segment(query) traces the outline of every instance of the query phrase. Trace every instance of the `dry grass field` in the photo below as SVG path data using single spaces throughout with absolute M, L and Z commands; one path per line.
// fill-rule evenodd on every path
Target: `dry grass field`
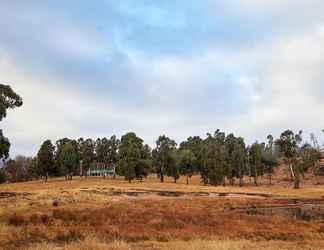
M 263 185 L 259 187 L 248 186 L 240 188 L 236 186 L 216 187 L 199 185 L 199 177 L 193 177 L 190 185 L 186 185 L 183 178 L 175 185 L 170 178 L 162 185 L 156 178 L 150 177 L 142 182 L 127 183 L 121 177 L 115 180 L 92 177 L 81 179 L 76 176 L 72 182 L 61 179 L 52 179 L 47 183 L 40 181 L 0 185 L 0 249 L 64 249 L 68 250 L 85 249 L 212 249 L 234 250 L 239 249 L 324 249 L 324 186 L 316 185 L 307 185 L 298 191 L 284 185 L 273 186 Z

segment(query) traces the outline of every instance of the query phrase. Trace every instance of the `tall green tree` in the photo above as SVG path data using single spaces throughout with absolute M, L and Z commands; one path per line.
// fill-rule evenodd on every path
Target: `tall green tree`
M 160 179 L 161 183 L 164 182 L 164 178 L 165 174 L 169 173 L 177 173 L 176 169 L 171 169 L 178 167 L 174 163 L 176 160 L 174 154 L 175 149 L 176 151 L 176 145 L 175 141 L 164 135 L 161 135 L 156 142 L 156 147 L 153 151 L 152 153 L 153 159 L 153 163 L 156 169 L 156 173 L 157 173 Z
M 142 181 L 143 177 L 147 177 L 151 170 L 152 165 L 152 161 L 151 148 L 146 144 L 147 145 L 142 145 L 141 148 L 140 152 L 141 156 L 140 160 L 138 162 L 135 167 L 135 174 L 136 178 Z
M 48 177 L 48 176 L 52 176 L 54 173 L 54 152 L 55 148 L 51 141 L 50 140 L 46 140 L 41 146 L 38 152 L 37 157 L 38 160 L 37 163 L 39 170 L 39 171 L 44 178 L 47 183 Z
M 258 177 L 263 175 L 263 171 L 262 154 L 262 145 L 257 142 L 255 142 L 249 149 L 249 175 L 254 178 L 254 183 L 257 187 L 258 183 Z
M 240 137 L 235 137 L 235 135 L 234 134 L 230 134 L 226 136 L 225 141 L 225 149 L 226 167 L 225 174 L 231 185 L 233 185 L 237 177 L 239 180 L 239 184 L 243 186 L 243 178 L 246 173 L 247 165 L 247 151 L 245 147 L 244 139 Z
M 55 159 L 54 175 L 57 176 L 61 176 L 65 175 L 66 171 L 63 164 L 61 162 L 61 156 L 63 149 L 66 144 L 71 142 L 71 140 L 67 138 L 64 138 L 57 140 L 55 144 L 56 144 Z
M 119 140 L 115 137 L 117 136 L 113 136 L 109 139 L 105 138 L 100 139 L 100 138 L 97 139 L 95 148 L 97 161 L 99 162 L 116 164 L 118 160 L 118 154 Z
M 165 160 L 166 173 L 168 177 L 172 177 L 174 181 L 175 184 L 177 181 L 180 177 L 179 159 L 178 156 L 177 151 L 176 149 L 172 149 L 168 154 Z
M 264 171 L 269 177 L 269 183 L 271 186 L 272 182 L 272 175 L 274 171 L 278 164 L 278 161 L 276 157 L 274 147 L 275 149 L 274 139 L 272 135 L 267 135 L 268 143 L 266 147 L 262 150 L 262 160 L 261 160 L 264 166 Z
M 80 159 L 82 162 L 82 166 L 81 175 L 85 176 L 91 165 L 95 160 L 96 156 L 95 153 L 95 142 L 90 138 L 89 138 L 85 140 L 83 138 L 79 138 L 81 139 L 78 139 L 78 150 L 80 158 Z
M 202 180 L 205 185 L 209 183 L 213 185 L 218 185 L 225 184 L 225 176 L 226 164 L 224 151 L 225 149 L 224 145 L 224 141 L 225 135 L 218 130 L 213 134 L 215 135 L 208 134 L 206 139 L 204 141 L 204 145 L 201 152 L 202 161 L 201 166 L 201 174 Z
M 7 110 L 22 106 L 23 102 L 21 97 L 16 93 L 15 93 L 9 85 L 6 85 L 0 84 L 0 123 L 7 115 Z M 4 135 L 2 130 L 0 128 L 0 160 L 2 159 L 3 161 L 8 158 L 9 154 L 10 147 L 10 143 L 8 139 Z
M 66 180 L 72 180 L 73 174 L 77 171 L 79 164 L 79 158 L 78 153 L 75 147 L 74 146 L 72 141 L 71 141 L 64 144 L 58 160 L 60 164 L 64 170 L 66 178 Z
M 204 142 L 204 140 L 198 136 L 195 136 L 187 138 L 187 140 L 180 143 L 179 149 L 180 151 L 185 150 L 190 150 L 193 154 L 195 158 L 195 160 L 193 164 L 193 172 L 201 172 L 202 159 L 201 158 L 202 149 Z
M 141 153 L 143 140 L 141 138 L 137 137 L 135 133 L 130 132 L 122 136 L 120 145 L 119 146 L 119 157 L 118 166 L 120 169 L 121 174 L 130 182 L 135 178 L 136 178 L 136 168 L 140 164 L 141 160 Z
M 234 165 L 233 169 L 235 169 L 236 176 L 239 180 L 239 185 L 242 186 L 243 186 L 244 182 L 244 177 L 247 171 L 247 152 L 245 146 L 245 144 L 243 138 L 236 138 L 236 142 L 234 148 L 233 154 L 232 157 L 233 157 L 232 162 Z
M 298 153 L 299 149 L 299 145 L 302 141 L 302 131 L 301 131 L 297 134 L 290 130 L 286 130 L 281 134 L 279 139 L 276 142 L 280 149 L 280 151 L 283 155 L 286 158 L 289 169 L 294 182 L 294 188 L 296 189 L 300 188 L 300 168 L 297 162 Z
M 196 158 L 193 152 L 189 149 L 182 149 L 184 150 L 179 150 L 179 158 L 180 170 L 181 174 L 185 175 L 186 177 L 187 186 L 189 183 L 189 177 L 190 179 L 193 175 L 195 170 Z

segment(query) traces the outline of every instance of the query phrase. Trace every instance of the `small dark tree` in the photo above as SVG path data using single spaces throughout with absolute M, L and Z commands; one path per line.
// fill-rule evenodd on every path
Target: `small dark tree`
M 5 161 L 9 156 L 10 144 L 9 139 L 4 136 L 2 131 L 0 128 L 0 160 L 1 160 Z
M 167 154 L 166 159 L 166 165 L 165 163 L 166 168 L 166 172 L 167 176 L 171 177 L 175 180 L 174 181 L 175 184 L 180 177 L 180 171 L 178 161 L 177 149 L 173 149 Z

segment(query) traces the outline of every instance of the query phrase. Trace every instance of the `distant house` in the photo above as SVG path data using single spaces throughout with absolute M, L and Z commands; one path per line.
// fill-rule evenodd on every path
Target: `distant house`
M 115 164 L 109 163 L 99 163 L 97 162 L 93 164 L 92 165 L 88 170 L 87 173 L 88 176 L 110 176 L 108 175 L 115 176 L 116 174 L 116 168 Z

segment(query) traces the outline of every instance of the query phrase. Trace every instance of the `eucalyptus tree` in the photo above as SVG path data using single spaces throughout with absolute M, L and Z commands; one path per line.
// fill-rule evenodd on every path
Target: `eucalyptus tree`
M 187 140 L 180 143 L 179 148 L 180 151 L 185 150 L 190 150 L 193 154 L 195 158 L 195 160 L 193 164 L 193 172 L 197 172 L 201 170 L 201 153 L 204 142 L 204 140 L 198 136 L 194 136 L 192 137 L 188 137 Z
M 203 158 L 202 165 L 204 170 L 202 173 L 202 180 L 205 185 L 209 183 L 213 185 L 218 185 L 225 184 L 225 178 L 226 164 L 225 153 L 224 138 L 225 138 L 219 130 L 217 130 L 214 135 L 208 134 L 206 139 L 204 141 L 204 145 L 202 149 L 202 160 Z
M 224 142 L 225 144 L 225 154 L 226 164 L 227 168 L 226 169 L 225 174 L 231 185 L 233 185 L 235 181 L 235 178 L 238 178 L 239 180 L 240 185 L 243 185 L 243 178 L 246 173 L 247 163 L 247 151 L 245 146 L 244 139 L 240 137 L 235 137 L 234 133 L 229 135 L 227 135 Z
M 180 172 L 186 176 L 186 180 L 187 186 L 189 183 L 189 178 L 191 178 L 193 176 L 195 168 L 196 160 L 196 158 L 193 152 L 189 149 L 182 149 L 184 150 L 179 150 L 179 158 Z
M 120 142 L 120 140 L 114 135 L 112 136 L 111 136 L 108 142 L 108 153 L 107 157 L 108 163 L 111 163 L 116 164 L 118 160 L 118 150 Z
M 299 152 L 299 157 L 300 161 L 299 168 L 304 178 L 304 173 L 310 170 L 308 169 L 311 169 L 313 173 L 316 169 L 316 163 L 320 160 L 321 156 L 321 154 L 316 145 L 312 146 L 308 143 L 306 143 L 302 145 Z
M 57 140 L 55 144 L 56 145 L 56 149 L 54 158 L 55 158 L 54 170 L 54 174 L 57 176 L 62 176 L 65 174 L 65 170 L 64 166 L 61 162 L 60 160 L 62 151 L 65 144 L 69 143 L 71 140 L 67 138 L 63 138 L 58 140 Z
M 95 142 L 91 139 L 90 138 L 85 140 L 83 138 L 79 138 L 77 142 L 78 146 L 78 150 L 80 159 L 82 162 L 82 170 L 81 168 L 82 175 L 86 175 L 87 172 L 91 165 L 94 161 L 96 156 L 95 155 Z
M 136 178 L 142 181 L 143 177 L 147 177 L 151 170 L 152 166 L 152 160 L 151 149 L 146 143 L 145 145 L 141 145 L 140 155 L 140 159 L 136 165 L 135 168 L 135 174 Z
M 176 162 L 175 155 L 176 147 L 177 145 L 174 140 L 172 140 L 168 137 L 164 135 L 161 135 L 156 142 L 156 148 L 152 151 L 153 161 L 154 166 L 159 177 L 161 182 L 164 182 L 164 178 L 165 174 L 169 174 L 173 173 L 172 175 L 176 176 L 175 173 L 177 172 L 176 169 L 172 169 L 177 167 L 178 166 L 174 163 Z
M 257 187 L 258 183 L 258 177 L 262 175 L 263 175 L 263 171 L 262 154 L 262 145 L 257 142 L 255 142 L 249 149 L 249 171 L 250 177 L 253 177 L 254 179 L 254 183 Z
M 122 136 L 120 145 L 119 146 L 119 156 L 118 165 L 120 173 L 130 182 L 136 177 L 136 167 L 138 167 L 141 162 L 142 157 L 141 156 L 143 144 L 143 140 L 141 138 L 137 137 L 135 133 L 130 132 Z
M 48 176 L 52 176 L 54 172 L 54 155 L 55 147 L 50 140 L 46 140 L 41 146 L 38 152 L 37 157 L 37 165 L 40 173 L 44 178 L 47 183 L 48 177 Z
M 64 169 L 66 180 L 72 180 L 73 174 L 77 171 L 79 164 L 79 158 L 77 150 L 73 144 L 73 141 L 69 141 L 63 145 L 62 150 L 59 156 L 58 160 L 63 169 Z
M 280 147 L 280 151 L 286 159 L 292 178 L 294 182 L 294 188 L 296 189 L 300 188 L 300 168 L 298 163 L 297 160 L 299 150 L 299 146 L 302 141 L 302 131 L 301 131 L 297 134 L 290 130 L 286 130 L 281 134 L 279 139 L 275 143 Z
M 0 128 L 0 160 L 2 159 L 4 162 L 9 156 L 9 152 L 11 144 L 10 145 L 9 139 L 4 136 L 2 131 Z
M 111 139 L 104 138 L 100 139 L 100 138 L 97 139 L 95 144 L 96 160 L 98 162 L 104 163 L 107 164 L 111 164 L 116 165 L 118 160 L 118 149 L 120 142 L 116 137 L 115 135 L 114 135 L 109 138 Z
M 233 169 L 235 169 L 236 176 L 239 180 L 239 185 L 242 186 L 244 185 L 244 177 L 247 171 L 247 153 L 245 145 L 243 138 L 236 138 L 235 144 L 234 145 L 234 149 L 232 155 L 232 164 L 234 165 Z
M 108 155 L 109 149 L 109 140 L 106 138 L 98 138 L 96 141 L 95 145 L 95 149 L 96 157 L 97 162 L 105 163 L 109 163 Z
M 16 93 L 15 93 L 9 85 L 6 85 L 0 84 L 0 123 L 7 115 L 7 110 L 22 106 L 23 102 L 22 98 Z M 0 128 L 0 159 L 4 160 L 8 158 L 9 155 L 10 145 L 9 139 L 5 137 L 2 130 Z
M 266 147 L 262 150 L 262 160 L 261 160 L 264 166 L 264 171 L 269 177 L 269 183 L 271 186 L 272 182 L 272 175 L 276 166 L 278 165 L 278 163 L 274 149 L 275 148 L 274 139 L 272 135 L 267 135 L 268 143 Z

